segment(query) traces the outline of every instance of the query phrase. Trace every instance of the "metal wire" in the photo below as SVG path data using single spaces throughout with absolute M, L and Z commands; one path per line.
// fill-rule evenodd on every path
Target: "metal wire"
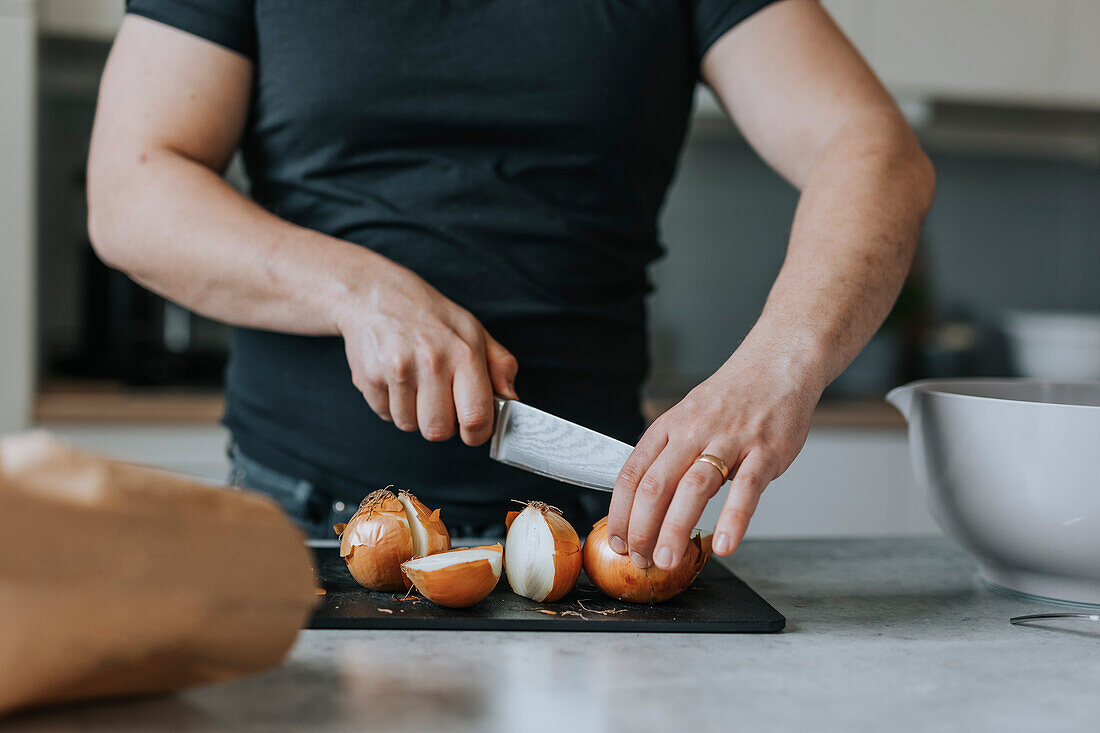
M 1033 614 L 1014 617 L 1010 619 L 1010 624 L 1015 625 L 1022 625 L 1037 621 L 1049 620 L 1072 619 L 1094 621 L 1100 622 L 1100 613 L 1046 613 L 1044 614 Z

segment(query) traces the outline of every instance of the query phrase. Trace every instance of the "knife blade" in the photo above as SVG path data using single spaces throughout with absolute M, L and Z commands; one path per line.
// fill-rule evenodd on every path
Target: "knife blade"
M 621 467 L 634 449 L 628 444 L 517 401 L 497 397 L 495 401 L 496 416 L 490 446 L 490 457 L 499 462 L 557 480 L 586 488 L 611 492 Z

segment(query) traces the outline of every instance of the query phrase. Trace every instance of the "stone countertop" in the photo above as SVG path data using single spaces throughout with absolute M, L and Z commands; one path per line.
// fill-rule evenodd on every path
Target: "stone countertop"
M 789 619 L 786 632 L 772 635 L 743 635 L 346 631 L 305 631 L 283 667 L 255 677 L 159 698 L 80 705 L 19 715 L 0 727 L 33 731 L 169 729 L 175 731 L 285 730 L 362 731 L 653 731 L 772 730 L 853 731 L 1094 730 L 1100 717 L 1100 623 L 1073 620 L 1016 628 L 1007 621 L 1014 615 L 1072 609 L 1005 596 L 984 588 L 975 577 L 975 563 L 944 538 L 746 542 L 729 564 Z

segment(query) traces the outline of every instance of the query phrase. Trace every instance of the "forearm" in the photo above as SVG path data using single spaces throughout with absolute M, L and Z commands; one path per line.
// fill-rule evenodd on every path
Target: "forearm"
M 871 118 L 845 127 L 819 152 L 798 204 L 786 259 L 760 317 L 738 352 L 763 355 L 781 367 L 789 368 L 793 377 L 818 393 L 846 367 L 879 327 L 895 301 L 910 266 L 922 221 L 932 201 L 934 182 L 933 168 L 902 121 Z
M 127 150 L 93 151 L 89 172 L 89 228 L 96 250 L 107 263 L 123 271 L 148 288 L 203 315 L 236 325 L 310 335 L 338 334 L 337 313 L 350 294 L 369 295 L 370 286 L 399 266 L 367 249 L 298 227 L 277 218 L 234 190 L 210 168 L 171 150 L 137 146 Z

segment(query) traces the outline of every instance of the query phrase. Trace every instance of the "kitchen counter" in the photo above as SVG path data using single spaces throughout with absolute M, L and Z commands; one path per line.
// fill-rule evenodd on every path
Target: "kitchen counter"
M 786 730 L 841 731 L 1090 730 L 1100 718 L 1100 622 L 1065 621 L 1030 627 L 1011 627 L 1011 615 L 1072 609 L 995 594 L 978 583 L 973 561 L 944 538 L 888 540 L 747 541 L 730 562 L 734 569 L 789 618 L 786 633 L 750 635 L 305 631 L 283 667 L 252 678 L 154 699 L 84 705 L 21 715 L 7 724 L 20 730 L 243 730 L 624 731 Z

